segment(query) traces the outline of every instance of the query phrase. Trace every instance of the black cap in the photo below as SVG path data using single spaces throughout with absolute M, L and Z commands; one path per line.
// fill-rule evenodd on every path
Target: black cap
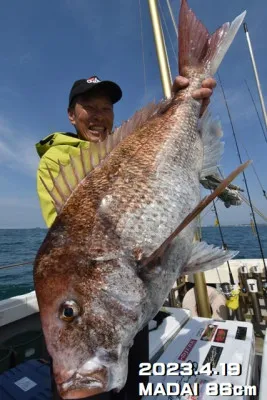
M 82 79 L 75 81 L 71 89 L 69 96 L 69 105 L 70 107 L 72 101 L 75 97 L 91 90 L 94 88 L 102 88 L 106 91 L 108 96 L 110 97 L 113 104 L 117 102 L 121 99 L 122 95 L 122 92 L 119 86 L 115 83 L 111 81 L 101 81 L 97 76 L 93 76 L 87 79 Z

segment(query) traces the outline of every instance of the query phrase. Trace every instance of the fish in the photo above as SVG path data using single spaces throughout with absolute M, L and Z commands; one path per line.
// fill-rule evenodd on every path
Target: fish
M 244 164 L 222 182 L 210 196 L 201 200 L 200 191 L 200 179 L 215 172 L 221 155 L 221 134 L 219 126 L 207 110 L 199 123 L 201 101 L 192 99 L 191 92 L 201 87 L 201 82 L 206 78 L 214 75 L 244 19 L 244 12 L 231 23 L 226 23 L 211 36 L 189 7 L 186 0 L 182 0 L 179 19 L 179 73 L 190 80 L 189 86 L 157 104 L 150 104 L 139 111 L 104 141 L 81 150 L 79 156 L 70 158 L 68 165 L 62 165 L 59 160 L 60 171 L 58 176 L 54 176 L 47 166 L 53 185 L 52 189 L 44 184 L 54 202 L 58 215 L 46 236 L 36 256 L 33 274 L 42 327 L 48 351 L 52 359 L 53 372 L 58 392 L 63 399 L 83 398 L 110 391 L 120 391 L 127 381 L 128 354 L 135 337 L 159 311 L 175 281 L 179 276 L 216 267 L 235 256 L 238 252 L 217 248 L 204 242 L 195 242 L 196 217 L 249 163 Z

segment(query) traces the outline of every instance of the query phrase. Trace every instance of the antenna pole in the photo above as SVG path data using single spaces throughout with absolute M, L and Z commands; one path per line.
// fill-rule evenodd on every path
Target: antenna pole
M 157 0 L 148 0 L 150 13 L 151 17 L 154 36 L 156 47 L 157 54 L 159 65 L 162 84 L 164 96 L 167 98 L 171 98 L 171 92 L 172 80 L 170 68 L 166 50 L 166 47 L 159 15 Z

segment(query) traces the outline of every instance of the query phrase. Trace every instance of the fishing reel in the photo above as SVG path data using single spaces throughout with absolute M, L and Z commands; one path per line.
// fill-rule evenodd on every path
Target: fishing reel
M 224 295 L 227 299 L 230 299 L 231 297 L 236 295 L 236 294 L 232 292 L 235 292 L 237 289 L 239 294 L 239 286 L 235 284 L 231 284 L 227 282 L 220 284 L 220 290 Z
M 239 298 L 240 288 L 238 284 L 231 284 L 227 282 L 220 284 L 220 290 L 224 295 L 226 298 L 226 305 L 229 309 L 234 310 L 236 310 L 239 306 Z

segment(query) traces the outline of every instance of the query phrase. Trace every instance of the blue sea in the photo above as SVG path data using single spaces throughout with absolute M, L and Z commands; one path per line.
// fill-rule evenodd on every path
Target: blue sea
M 1 267 L 12 264 L 15 264 L 34 260 L 36 253 L 48 230 L 36 228 L 37 229 L 0 229 L 0 300 L 14 296 L 24 294 L 34 290 L 32 271 L 32 264 L 22 266 L 3 269 Z M 228 226 L 222 228 L 224 240 L 229 249 L 239 250 L 239 254 L 236 258 L 261 258 L 261 255 L 257 238 L 253 233 L 250 226 Z M 211 244 L 221 246 L 221 239 L 218 227 L 206 227 L 202 229 L 202 239 Z M 259 225 L 258 228 L 264 253 L 265 258 L 267 258 L 267 225 Z

